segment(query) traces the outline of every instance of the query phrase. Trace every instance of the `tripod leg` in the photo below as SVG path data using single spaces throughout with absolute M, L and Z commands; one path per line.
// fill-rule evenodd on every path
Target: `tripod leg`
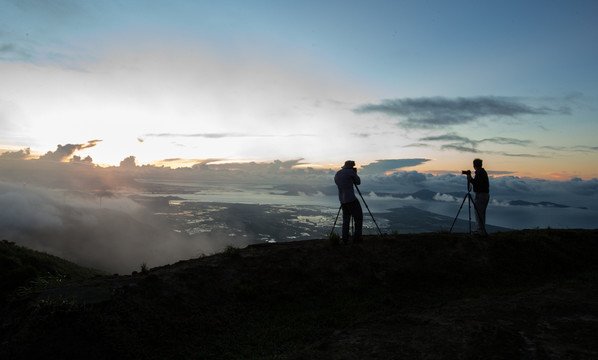
M 338 211 L 332 228 L 330 233 L 329 237 L 331 237 L 334 231 L 338 218 L 342 208 L 342 205 L 340 206 Z
M 471 196 L 471 195 L 468 191 L 467 195 L 468 199 L 468 212 L 469 216 L 468 220 L 469 226 L 469 231 L 470 235 L 472 233 L 471 226 L 471 203 L 473 202 Z
M 453 231 L 452 230 L 455 224 L 461 210 L 465 202 L 465 201 L 468 197 L 469 193 L 467 193 L 464 198 L 460 206 L 456 216 L 449 231 L 449 233 Z
M 350 238 L 355 239 L 355 223 L 353 214 L 352 213 L 350 218 L 351 220 L 351 229 Z
M 355 188 L 356 188 L 362 200 L 376 227 L 380 236 L 382 236 L 382 233 L 376 221 L 367 204 L 364 199 L 362 194 L 357 185 L 355 183 Z

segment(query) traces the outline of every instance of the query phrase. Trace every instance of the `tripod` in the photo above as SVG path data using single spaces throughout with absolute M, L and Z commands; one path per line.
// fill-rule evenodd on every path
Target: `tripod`
M 465 200 L 468 200 L 469 227 L 469 233 L 471 234 L 472 230 L 471 229 L 471 205 L 473 202 L 474 209 L 476 212 L 478 219 L 482 219 L 481 218 L 479 211 L 475 202 L 472 198 L 471 193 L 471 185 L 468 179 L 467 184 L 467 193 L 466 193 L 455 218 L 449 231 L 449 233 L 453 231 L 452 230 L 455 224 L 461 210 L 465 202 Z M 483 229 L 484 233 L 486 233 L 485 224 L 483 224 Z
M 364 204 L 374 223 L 375 224 L 378 231 L 379 235 L 382 235 L 382 233 L 373 215 L 370 210 L 361 193 L 357 184 L 354 184 Z
M 373 221 L 378 231 L 379 235 L 383 235 L 373 215 L 370 210 L 361 193 L 357 184 L 353 184 L 357 190 Z M 331 231 L 329 236 L 332 236 L 335 227 L 340 213 L 342 208 L 342 204 L 339 208 L 338 212 Z

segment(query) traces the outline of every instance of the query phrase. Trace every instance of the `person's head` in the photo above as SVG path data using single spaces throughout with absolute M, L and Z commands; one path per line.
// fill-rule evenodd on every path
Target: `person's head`
M 351 169 L 355 167 L 355 161 L 351 160 L 347 160 L 346 162 L 345 160 L 344 166 L 341 168 L 346 169 Z
M 478 158 L 473 160 L 473 167 L 476 169 L 482 168 L 482 160 Z

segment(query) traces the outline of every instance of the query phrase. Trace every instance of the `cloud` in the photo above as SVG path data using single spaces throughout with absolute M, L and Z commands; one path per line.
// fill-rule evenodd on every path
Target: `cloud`
M 460 152 L 477 153 L 478 153 L 478 149 L 473 145 L 467 146 L 468 145 L 452 144 L 446 144 L 441 146 L 442 151 L 443 150 L 455 150 Z
M 486 142 L 504 145 L 508 145 L 527 146 L 532 144 L 533 142 L 530 140 L 524 140 L 512 138 L 498 137 L 492 137 L 494 138 L 489 138 L 483 139 L 478 141 L 478 143 L 482 143 Z
M 495 137 L 476 140 L 461 136 L 454 133 L 450 133 L 442 135 L 424 137 L 419 139 L 420 141 L 443 142 L 448 142 L 448 144 L 443 144 L 440 148 L 444 150 L 455 150 L 461 152 L 476 153 L 480 152 L 493 153 L 498 153 L 494 151 L 481 151 L 477 148 L 481 144 L 486 143 L 502 145 L 512 145 L 525 147 L 534 143 L 530 140 L 525 140 L 503 137 Z M 516 154 L 500 153 L 506 156 L 520 156 L 537 157 L 536 155 L 526 154 Z
M 454 133 L 450 133 L 448 134 L 441 135 L 435 136 L 431 136 L 425 137 L 420 139 L 420 141 L 447 141 L 463 143 L 471 143 L 474 141 L 466 137 L 460 136 Z
M 134 156 L 129 156 L 121 161 L 120 163 L 120 167 L 125 168 L 135 168 L 136 166 L 136 157 Z
M 27 59 L 31 58 L 31 52 L 26 48 L 19 45 L 15 43 L 4 43 L 0 45 L 0 59 L 5 60 L 18 60 Z
M 74 144 L 58 145 L 56 151 L 49 151 L 44 155 L 42 155 L 38 160 L 55 161 L 61 162 L 68 159 L 77 151 L 93 147 L 97 145 L 97 143 L 103 140 L 92 140 L 85 144 Z
M 561 146 L 544 146 L 541 148 L 554 151 L 575 152 L 593 152 L 598 151 L 598 146 L 592 146 L 579 145 L 571 147 Z
M 518 153 L 520 154 L 516 153 L 500 152 L 499 154 L 504 156 L 511 157 L 519 157 L 538 158 L 547 158 L 547 156 L 534 154 Z
M 392 117 L 400 118 L 398 125 L 406 128 L 421 129 L 430 129 L 471 123 L 490 117 L 513 117 L 525 115 L 569 114 L 570 110 L 566 107 L 557 108 L 543 107 L 536 107 L 522 103 L 520 99 L 503 97 L 486 97 L 456 98 L 433 97 L 429 98 L 384 99 L 378 104 L 364 104 L 353 110 L 357 114 L 380 113 Z
M 436 193 L 433 198 L 433 199 L 437 201 L 452 202 L 458 201 L 460 199 L 458 199 L 454 196 L 447 194 Z
M 294 137 L 313 136 L 308 134 L 280 134 L 274 135 L 262 134 L 240 133 L 195 133 L 191 134 L 177 133 L 151 133 L 149 134 L 145 134 L 144 137 L 153 137 L 164 138 L 173 137 L 196 138 L 221 139 L 224 138 L 236 138 L 259 137 Z M 137 141 L 143 142 L 142 138 Z
M 80 264 L 106 271 L 124 273 L 139 269 L 140 264 L 145 263 L 151 266 L 162 265 L 213 251 L 218 248 L 217 242 L 205 242 L 201 239 L 189 239 L 172 231 L 167 224 L 130 199 L 114 197 L 103 197 L 101 202 L 95 197 L 67 192 L 58 192 L 29 186 L 25 187 L 12 185 L 0 182 L 0 237 L 40 251 L 44 251 Z
M 24 12 L 29 14 L 33 13 L 47 20 L 57 19 L 53 21 L 64 21 L 70 18 L 81 15 L 82 13 L 80 5 L 76 1 L 68 0 L 58 0 L 49 2 L 45 1 L 27 1 L 11 0 L 10 3 L 11 3 Z
M 204 133 L 188 134 L 166 133 L 151 133 L 143 135 L 146 137 L 194 137 L 203 138 L 216 139 L 234 137 L 247 137 L 250 136 L 246 134 L 234 133 Z M 254 136 L 256 135 L 251 135 Z
M 415 158 L 411 159 L 397 159 L 377 160 L 369 164 L 362 166 L 362 173 L 366 174 L 370 174 L 374 173 L 379 174 L 384 174 L 390 172 L 394 172 L 401 168 L 410 167 L 416 166 L 426 162 L 431 161 L 429 159 L 419 158 Z
M 30 148 L 25 148 L 27 149 L 23 149 L 16 151 L 12 151 L 14 152 L 8 151 L 1 154 L 0 155 L 0 159 L 4 159 L 23 160 L 29 158 L 31 154 L 31 152 Z

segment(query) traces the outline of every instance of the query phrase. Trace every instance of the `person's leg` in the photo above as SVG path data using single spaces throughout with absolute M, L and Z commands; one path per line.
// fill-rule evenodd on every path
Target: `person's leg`
M 352 203 L 351 204 L 351 211 L 353 218 L 355 222 L 355 227 L 354 242 L 361 242 L 362 240 L 363 213 L 362 208 L 358 200 L 357 200 Z
M 486 235 L 485 225 L 486 215 L 486 209 L 489 202 L 489 193 L 477 193 L 474 200 L 475 204 L 475 208 L 474 210 L 476 222 L 476 226 L 477 232 L 483 235 Z
M 347 204 L 343 204 L 341 205 L 342 211 L 342 231 L 341 240 L 346 243 L 348 240 L 351 215 L 351 211 Z

